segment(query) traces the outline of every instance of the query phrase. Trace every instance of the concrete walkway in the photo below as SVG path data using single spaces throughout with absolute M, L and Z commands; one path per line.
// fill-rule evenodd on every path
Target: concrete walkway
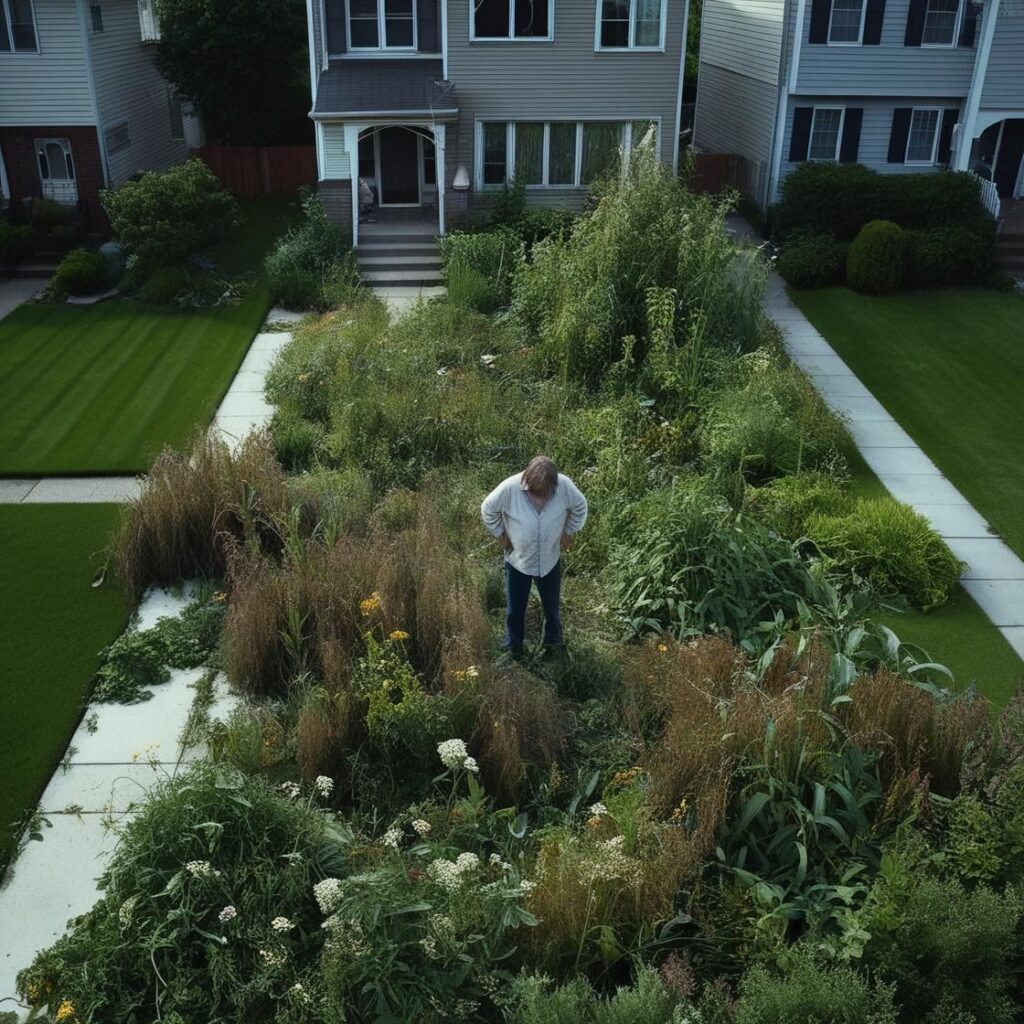
M 805 371 L 830 407 L 844 418 L 863 457 L 894 498 L 910 505 L 926 517 L 958 558 L 968 565 L 960 582 L 1018 654 L 1024 660 L 1024 563 L 994 532 L 989 525 L 869 391 L 789 298 L 779 275 L 770 274 L 766 298 L 766 312 L 782 327 L 786 347 L 794 362 Z
M 134 705 L 90 705 L 69 746 L 64 763 L 55 772 L 38 805 L 50 827 L 42 827 L 43 841 L 30 841 L 9 870 L 0 894 L 0 1012 L 26 1009 L 15 1004 L 15 977 L 37 953 L 62 935 L 69 919 L 87 911 L 100 895 L 95 881 L 105 868 L 116 845 L 116 836 L 106 828 L 107 821 L 126 822 L 155 783 L 175 776 L 206 753 L 202 747 L 185 748 L 179 740 L 190 714 L 196 682 L 203 669 L 173 670 L 169 682 L 152 687 L 153 699 Z M 160 618 L 177 614 L 189 598 L 155 590 L 146 596 L 138 610 L 139 628 L 149 628 Z M 234 703 L 225 683 L 217 681 L 210 717 L 224 719 Z
M 47 281 L 37 278 L 12 278 L 0 282 L 0 320 L 2 320 L 15 309 L 39 293 L 46 285 Z

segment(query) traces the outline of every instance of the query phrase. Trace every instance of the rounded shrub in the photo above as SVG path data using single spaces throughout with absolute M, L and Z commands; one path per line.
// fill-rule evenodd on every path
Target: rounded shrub
M 275 455 L 283 467 L 290 472 L 298 472 L 309 469 L 315 460 L 317 445 L 323 433 L 323 429 L 316 424 L 292 414 L 276 413 L 271 424 L 271 434 Z
M 89 295 L 97 293 L 105 287 L 108 279 L 106 262 L 100 254 L 81 249 L 77 249 L 71 252 L 63 259 L 54 276 L 53 287 L 60 292 L 73 295 Z
M 799 234 L 786 243 L 776 268 L 788 285 L 798 289 L 818 288 L 841 283 L 844 277 L 846 246 L 837 242 L 831 234 Z
M 892 221 L 874 220 L 865 225 L 851 244 L 848 255 L 846 273 L 847 285 L 854 290 L 867 294 L 885 294 L 898 288 L 903 281 L 906 245 L 904 231 Z
M 888 498 L 860 500 L 846 515 L 812 514 L 806 522 L 806 533 L 836 562 L 864 578 L 882 593 L 900 593 L 914 606 L 926 609 L 946 603 L 958 580 L 963 566 L 924 517 L 909 506 Z
M 188 276 L 183 268 L 175 266 L 160 267 L 150 275 L 138 291 L 138 298 L 145 303 L 156 305 L 168 305 L 172 303 L 177 295 L 188 286 Z
M 771 480 L 764 487 L 748 489 L 745 504 L 747 512 L 783 536 L 792 539 L 800 537 L 805 531 L 807 522 L 812 515 L 841 515 L 850 503 L 843 488 L 834 476 L 818 471 L 804 471 Z

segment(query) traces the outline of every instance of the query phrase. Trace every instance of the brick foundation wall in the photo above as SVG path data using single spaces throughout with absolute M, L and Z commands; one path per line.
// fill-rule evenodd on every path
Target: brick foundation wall
M 318 191 L 324 206 L 328 219 L 342 227 L 350 244 L 352 239 L 352 182 L 348 180 L 321 180 L 318 184 Z
M 99 201 L 99 192 L 105 185 L 97 131 L 93 126 L 41 126 L 37 127 L 0 127 L 0 143 L 9 181 L 13 207 L 22 207 L 23 201 L 42 195 L 35 145 L 37 139 L 68 139 L 71 145 L 80 209 L 84 217 L 86 230 L 92 234 L 109 235 L 109 226 Z

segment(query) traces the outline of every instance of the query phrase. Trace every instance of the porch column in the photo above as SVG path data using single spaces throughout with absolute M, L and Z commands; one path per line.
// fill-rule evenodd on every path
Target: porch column
M 345 122 L 344 127 L 344 146 L 349 159 L 351 192 L 352 218 L 352 244 L 354 249 L 358 244 L 359 224 L 359 176 L 358 172 L 359 162 L 359 133 L 365 126 L 361 124 Z
M 982 32 L 978 46 L 972 74 L 972 78 L 961 120 L 961 129 L 953 162 L 953 169 L 962 171 L 968 169 L 982 91 L 983 90 L 989 57 L 999 11 L 999 0 L 987 0 L 983 9 Z
M 446 177 L 445 168 L 446 164 L 445 157 L 446 125 L 438 124 L 433 127 L 436 165 L 435 176 L 437 184 L 438 206 L 438 226 L 440 235 L 445 235 L 445 197 Z

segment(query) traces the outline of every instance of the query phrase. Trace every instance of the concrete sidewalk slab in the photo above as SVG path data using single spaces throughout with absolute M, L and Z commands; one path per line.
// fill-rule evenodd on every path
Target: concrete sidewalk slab
M 859 448 L 917 448 L 909 434 L 893 420 L 889 419 L 862 419 L 851 421 L 849 425 L 852 435 Z
M 996 625 L 1002 627 L 1024 627 L 1024 580 L 986 580 L 964 579 L 963 586 Z
M 74 807 L 82 812 L 103 813 L 111 811 L 116 814 L 124 813 L 143 802 L 150 789 L 158 782 L 173 775 L 176 766 L 173 762 L 166 765 L 143 763 L 82 764 L 58 769 L 50 781 L 40 800 L 40 807 L 44 814 L 65 812 Z
M 864 459 L 876 474 L 880 476 L 888 474 L 906 476 L 913 475 L 924 475 L 944 478 L 933 462 L 916 446 L 895 448 L 891 447 L 863 446 L 858 444 Z
M 966 503 L 948 505 L 920 502 L 915 505 L 916 510 L 927 518 L 933 527 L 945 538 L 972 538 L 987 539 L 993 536 L 992 531 L 982 516 L 970 505 Z

